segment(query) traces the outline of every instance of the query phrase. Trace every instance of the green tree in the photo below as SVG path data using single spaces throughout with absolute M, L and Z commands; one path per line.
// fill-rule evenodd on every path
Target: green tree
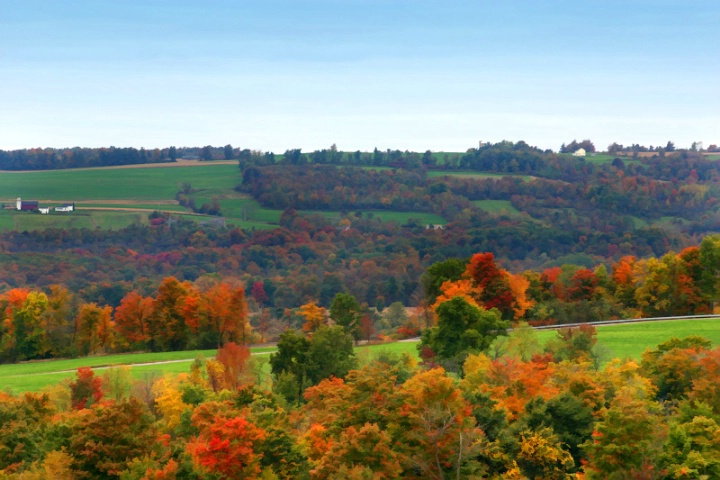
M 356 340 L 360 339 L 362 335 L 360 324 L 362 317 L 362 310 L 360 305 L 357 301 L 354 296 L 346 293 L 337 293 L 330 306 L 330 317 Z
M 232 145 L 228 144 L 226 145 L 225 145 L 223 149 L 224 157 L 227 160 L 231 160 L 232 158 L 233 153 L 233 149 Z
M 439 360 L 444 360 L 461 365 L 468 354 L 486 351 L 497 336 L 506 334 L 506 330 L 509 326 L 509 322 L 502 320 L 500 312 L 496 309 L 485 310 L 477 308 L 461 297 L 455 297 L 437 306 L 436 313 L 438 318 L 437 326 L 424 330 L 418 349 L 429 347 L 436 355 Z
M 703 416 L 696 416 L 686 422 L 675 422 L 671 427 L 661 460 L 661 464 L 669 474 L 668 478 L 683 479 L 708 478 L 720 478 L 720 427 L 714 419 Z
M 322 327 L 316 331 L 310 341 L 310 347 L 308 351 L 306 370 L 308 379 L 314 384 L 332 376 L 340 378 L 344 378 L 350 370 L 357 366 L 353 345 L 353 338 L 340 327 L 333 326 L 331 327 Z
M 288 330 L 281 335 L 277 345 L 277 350 L 270 358 L 271 371 L 275 379 L 275 390 L 280 393 L 289 401 L 299 401 L 304 390 L 308 387 L 316 384 L 324 379 L 332 376 L 342 378 L 346 376 L 349 371 L 356 367 L 353 345 L 353 338 L 339 326 L 323 326 L 314 332 L 310 339 L 292 330 Z
M 629 389 L 624 389 L 612 402 L 611 406 L 605 411 L 602 419 L 595 426 L 591 440 L 581 445 L 589 457 L 585 469 L 588 479 L 609 479 L 616 480 L 634 478 L 660 478 L 657 471 L 658 462 L 662 449 L 666 428 L 662 420 L 661 408 L 657 403 L 635 397 Z M 650 476 L 639 476 L 645 472 L 656 472 Z
M 440 288 L 445 281 L 458 281 L 466 270 L 467 261 L 457 258 L 449 258 L 451 259 L 436 263 L 430 266 L 421 278 L 426 300 L 430 304 L 434 303 L 436 298 L 441 294 Z

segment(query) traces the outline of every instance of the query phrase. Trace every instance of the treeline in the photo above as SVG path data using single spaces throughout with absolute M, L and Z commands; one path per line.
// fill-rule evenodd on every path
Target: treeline
M 710 159 L 697 149 L 661 150 L 650 156 L 628 158 L 615 148 L 609 153 L 619 157 L 610 162 L 593 162 L 591 158 L 560 155 L 550 150 L 542 150 L 522 142 L 501 141 L 496 143 L 486 143 L 462 153 L 432 152 L 418 152 L 376 149 L 372 152 L 340 152 L 335 147 L 303 153 L 300 149 L 286 150 L 283 154 L 277 155 L 271 152 L 253 151 L 246 149 L 236 151 L 241 171 L 250 166 L 259 167 L 277 165 L 291 165 L 301 167 L 312 165 L 332 165 L 338 167 L 377 167 L 401 169 L 414 171 L 433 170 L 453 170 L 487 172 L 515 175 L 521 174 L 568 181 L 580 181 L 599 174 L 604 174 L 620 169 L 631 175 L 643 176 L 658 180 L 672 181 L 685 180 L 693 170 L 700 181 L 709 181 L 717 178 L 716 160 Z M 574 147 L 586 146 L 589 141 L 585 140 Z
M 171 148 L 146 150 L 144 149 L 107 147 L 109 148 L 82 148 L 76 147 L 64 149 L 44 148 L 7 151 L 0 150 L 0 170 L 44 170 L 97 167 L 153 163 L 174 162 L 178 157 L 177 149 Z
M 98 167 L 155 163 L 175 162 L 179 159 L 186 159 L 206 161 L 223 159 L 228 160 L 235 158 L 239 155 L 240 149 L 234 149 L 230 144 L 223 147 L 206 146 L 202 147 L 172 147 L 150 149 L 127 147 L 122 148 L 118 147 L 86 148 L 77 147 L 71 148 L 40 148 L 13 150 L 0 150 L 0 170 L 45 170 Z
M 700 247 L 689 247 L 678 253 L 670 252 L 659 258 L 638 259 L 632 256 L 623 257 L 608 269 L 604 264 L 591 269 L 570 265 L 513 274 L 500 267 L 491 253 L 474 254 L 469 260 L 451 259 L 432 265 L 425 273 L 422 280 L 428 305 L 435 307 L 458 296 L 473 306 L 488 310 L 495 308 L 502 319 L 516 321 L 523 320 L 536 325 L 546 325 L 596 321 L 602 319 L 658 317 L 713 313 L 715 306 L 720 300 L 718 293 L 720 285 L 720 236 L 705 237 Z
M 65 288 L 53 285 L 48 292 L 13 289 L 0 296 L 0 361 L 7 362 L 59 357 L 94 355 L 115 352 L 150 350 L 155 351 L 170 351 L 191 349 L 214 348 L 229 342 L 250 343 L 258 339 L 251 332 L 244 290 L 242 286 L 224 282 L 196 285 L 170 277 L 163 279 L 154 296 L 143 296 L 134 290 L 124 295 L 116 308 L 92 302 L 84 302 Z

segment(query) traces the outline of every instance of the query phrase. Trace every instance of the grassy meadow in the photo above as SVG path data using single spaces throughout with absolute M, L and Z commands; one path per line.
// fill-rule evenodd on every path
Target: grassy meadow
M 216 350 L 195 350 L 197 351 L 125 354 L 0 365 L 0 382 L 3 390 L 8 390 L 16 394 L 27 391 L 36 391 L 74 377 L 76 368 L 85 366 L 95 368 L 100 375 L 106 367 L 130 365 L 133 376 L 139 380 L 149 375 L 176 374 L 189 371 L 189 365 L 196 357 L 213 358 Z M 614 358 L 628 358 L 639 359 L 644 349 L 654 347 L 672 337 L 682 338 L 691 335 L 699 335 L 710 339 L 714 346 L 720 346 L 720 319 L 703 319 L 638 323 L 602 326 L 597 327 L 599 343 L 602 347 L 604 362 Z M 397 342 L 384 344 L 356 347 L 356 354 L 360 363 L 367 363 L 383 352 L 399 354 L 408 353 L 417 357 L 417 342 Z M 251 347 L 261 371 L 267 373 L 267 360 L 274 347 Z M 555 330 L 538 330 L 538 338 L 542 344 L 557 335 Z

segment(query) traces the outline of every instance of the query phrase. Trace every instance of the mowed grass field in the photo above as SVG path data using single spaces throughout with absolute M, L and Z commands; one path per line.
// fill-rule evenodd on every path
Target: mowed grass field
M 105 367 L 130 365 L 133 376 L 138 379 L 151 375 L 175 374 L 189 371 L 189 365 L 196 357 L 213 358 L 216 350 L 202 350 L 180 352 L 125 354 L 62 360 L 45 361 L 0 365 L 0 387 L 15 394 L 30 391 L 38 391 L 45 387 L 73 378 L 77 368 L 86 366 L 95 368 L 100 375 Z M 602 347 L 605 362 L 613 358 L 628 359 L 639 359 L 645 349 L 652 348 L 673 337 L 682 338 L 691 335 L 699 335 L 710 339 L 714 346 L 720 346 L 720 319 L 704 319 L 700 320 L 665 321 L 604 326 L 597 327 L 599 343 Z M 417 358 L 417 342 L 397 342 L 384 344 L 356 347 L 356 354 L 361 364 L 368 362 L 383 352 L 396 354 L 409 353 Z M 275 347 L 251 347 L 255 360 L 260 363 L 263 371 L 268 372 L 265 364 Z M 555 330 L 538 331 L 539 339 L 543 344 L 558 334 Z

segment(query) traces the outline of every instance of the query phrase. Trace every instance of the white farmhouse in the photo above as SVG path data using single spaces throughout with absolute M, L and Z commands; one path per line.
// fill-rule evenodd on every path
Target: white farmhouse
M 39 207 L 38 209 L 41 214 L 49 214 L 50 212 L 50 207 Z
M 74 207 L 74 203 L 72 204 L 66 204 L 62 206 L 57 206 L 53 209 L 57 212 L 70 212 L 74 211 L 75 205 Z
M 586 151 L 584 148 L 580 148 L 574 152 L 573 155 L 577 157 L 585 157 L 586 155 Z

